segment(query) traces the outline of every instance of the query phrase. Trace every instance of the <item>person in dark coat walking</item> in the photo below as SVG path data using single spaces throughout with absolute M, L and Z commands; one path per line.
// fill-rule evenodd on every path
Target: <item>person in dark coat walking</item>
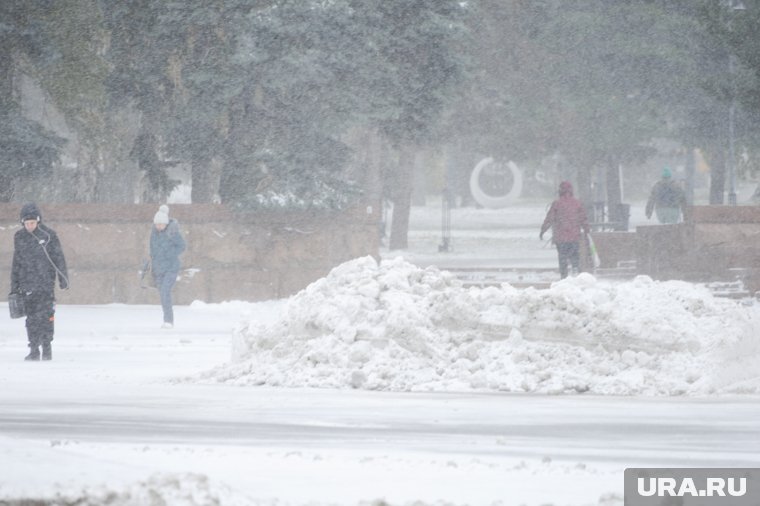
M 662 172 L 662 178 L 653 186 L 645 208 L 646 217 L 650 220 L 654 210 L 658 220 L 662 224 L 674 224 L 679 222 L 683 210 L 686 206 L 686 198 L 685 193 L 681 186 L 677 182 L 672 179 L 672 172 L 669 167 L 665 167 Z
M 579 271 L 580 257 L 580 241 L 583 233 L 588 235 L 589 229 L 586 212 L 581 202 L 573 196 L 573 189 L 571 182 L 563 181 L 559 187 L 559 198 L 552 203 L 540 230 L 539 238 L 543 241 L 543 234 L 552 227 L 553 235 L 552 239 L 556 246 L 558 253 L 559 267 L 561 278 L 566 278 L 568 274 L 568 263 L 570 263 L 575 274 Z
M 55 303 L 55 283 L 57 278 L 60 288 L 64 290 L 69 289 L 69 282 L 66 263 L 58 236 L 53 230 L 42 223 L 42 215 L 35 203 L 28 203 L 21 208 L 20 217 L 23 227 L 14 234 L 14 250 L 11 275 L 11 292 L 22 295 L 26 311 L 26 328 L 30 352 L 24 360 L 52 360 L 52 342 L 54 335 Z
M 154 225 L 151 230 L 150 243 L 151 270 L 156 287 L 159 291 L 164 321 L 162 328 L 172 328 L 174 323 L 173 305 L 171 292 L 177 278 L 181 266 L 179 256 L 185 250 L 186 245 L 178 224 L 177 220 L 169 218 L 169 207 L 163 204 L 154 216 Z

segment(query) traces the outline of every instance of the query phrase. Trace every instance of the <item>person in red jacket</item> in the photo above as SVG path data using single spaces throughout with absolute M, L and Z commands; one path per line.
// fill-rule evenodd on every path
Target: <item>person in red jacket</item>
M 568 274 L 568 261 L 571 265 L 574 273 L 579 272 L 580 254 L 580 241 L 583 233 L 589 234 L 589 227 L 586 212 L 581 202 L 573 196 L 573 190 L 571 182 L 563 181 L 559 186 L 559 198 L 552 203 L 541 228 L 539 236 L 542 241 L 544 233 L 551 227 L 553 235 L 552 240 L 556 245 L 558 253 L 559 267 L 561 278 L 566 278 Z

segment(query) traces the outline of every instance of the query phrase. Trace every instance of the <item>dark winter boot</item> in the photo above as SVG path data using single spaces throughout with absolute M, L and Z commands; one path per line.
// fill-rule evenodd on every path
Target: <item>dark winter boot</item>
M 40 350 L 38 345 L 29 345 L 30 349 L 30 353 L 24 358 L 24 360 L 29 361 L 36 361 L 40 360 Z
M 52 360 L 52 350 L 51 343 L 49 342 L 43 342 L 42 347 L 42 352 L 41 359 L 44 360 Z

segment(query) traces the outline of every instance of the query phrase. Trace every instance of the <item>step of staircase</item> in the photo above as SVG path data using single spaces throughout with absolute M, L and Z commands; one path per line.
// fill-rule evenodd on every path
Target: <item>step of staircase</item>
M 553 282 L 558 281 L 558 273 L 556 268 L 521 268 L 502 266 L 478 266 L 456 267 L 438 267 L 452 273 L 461 281 L 464 287 L 499 287 L 505 283 L 517 288 L 526 288 L 545 289 L 550 287 Z M 750 299 L 754 296 L 745 287 L 740 278 L 732 281 L 719 281 L 703 283 L 714 296 L 735 299 Z M 631 280 L 638 275 L 635 261 L 627 261 L 619 263 L 616 267 L 602 268 L 597 268 L 593 274 L 598 279 L 617 281 Z

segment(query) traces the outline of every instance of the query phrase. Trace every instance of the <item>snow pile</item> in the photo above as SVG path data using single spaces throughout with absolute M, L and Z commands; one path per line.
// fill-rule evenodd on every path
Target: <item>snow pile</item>
M 137 506 L 156 505 L 189 506 L 213 505 L 248 506 L 251 502 L 225 487 L 212 486 L 207 476 L 193 473 L 181 474 L 155 474 L 142 481 L 136 482 L 123 489 L 115 489 L 107 486 L 89 487 L 77 492 L 59 492 L 52 498 L 27 498 L 9 499 L 0 503 L 21 506 L 34 504 L 54 506 Z
M 681 281 L 656 282 L 644 276 L 622 283 L 601 282 L 587 274 L 555 283 L 548 290 L 519 289 L 509 286 L 465 289 L 453 275 L 433 268 L 421 269 L 398 258 L 380 263 L 367 256 L 344 264 L 291 298 L 279 319 L 273 322 L 250 321 L 239 326 L 233 337 L 233 362 L 209 373 L 206 378 L 241 385 L 352 388 L 404 391 L 507 391 L 516 392 L 669 395 L 760 391 L 760 344 L 760 309 L 713 297 L 706 288 Z
M 162 473 L 149 476 L 146 480 L 136 482 L 122 488 L 103 485 L 98 487 L 87 487 L 77 492 L 58 492 L 52 497 L 29 497 L 0 499 L 0 504 L 7 506 L 338 506 L 338 503 L 317 501 L 300 502 L 290 502 L 272 498 L 265 499 L 248 497 L 223 485 L 213 485 L 206 475 L 193 473 Z M 456 506 L 453 502 L 438 501 L 430 503 L 419 501 L 400 503 L 392 503 L 382 499 L 345 503 L 354 506 Z M 605 494 L 593 506 L 614 506 L 623 505 L 620 496 L 613 494 Z M 494 506 L 504 506 L 503 502 L 490 503 Z

